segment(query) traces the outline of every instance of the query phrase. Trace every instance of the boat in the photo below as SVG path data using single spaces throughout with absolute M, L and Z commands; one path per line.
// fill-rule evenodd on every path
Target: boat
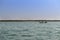
M 47 21 L 40 21 L 40 23 L 47 23 Z

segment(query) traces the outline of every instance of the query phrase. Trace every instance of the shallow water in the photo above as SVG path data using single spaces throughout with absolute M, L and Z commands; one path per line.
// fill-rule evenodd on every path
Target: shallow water
M 60 40 L 60 22 L 50 22 L 46 23 L 32 22 L 0 22 L 0 40 Z

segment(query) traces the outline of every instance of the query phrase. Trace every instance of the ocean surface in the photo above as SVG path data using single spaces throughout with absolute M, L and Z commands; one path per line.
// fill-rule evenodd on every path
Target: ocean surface
M 0 22 L 0 40 L 60 40 L 60 22 L 50 22 L 46 23 L 32 22 Z

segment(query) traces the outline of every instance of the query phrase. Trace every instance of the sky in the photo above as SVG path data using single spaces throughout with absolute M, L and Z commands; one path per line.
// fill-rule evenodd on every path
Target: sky
M 0 0 L 0 20 L 23 20 L 21 19 L 26 20 L 24 19 L 29 20 L 42 20 L 40 19 L 46 20 L 50 19 L 51 20 L 60 20 L 60 0 Z

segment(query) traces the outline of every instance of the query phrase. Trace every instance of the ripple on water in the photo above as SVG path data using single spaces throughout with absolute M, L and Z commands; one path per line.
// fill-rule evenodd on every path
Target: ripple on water
M 42 38 L 37 38 L 36 36 L 36 40 L 45 40 Z
M 57 34 L 60 34 L 60 31 L 58 31 Z
M 9 36 L 18 36 L 15 34 L 8 34 L 10 35 L 6 35 Z
M 5 32 L 1 32 L 1 34 L 8 34 L 10 33 L 3 31 Z
M 23 37 L 33 37 L 33 35 L 20 35 Z
M 14 37 L 8 37 L 8 39 L 14 39 Z
M 33 40 L 31 39 L 24 39 L 27 40 Z
M 24 31 L 29 31 L 29 29 L 23 29 L 25 30 L 21 30 Z

